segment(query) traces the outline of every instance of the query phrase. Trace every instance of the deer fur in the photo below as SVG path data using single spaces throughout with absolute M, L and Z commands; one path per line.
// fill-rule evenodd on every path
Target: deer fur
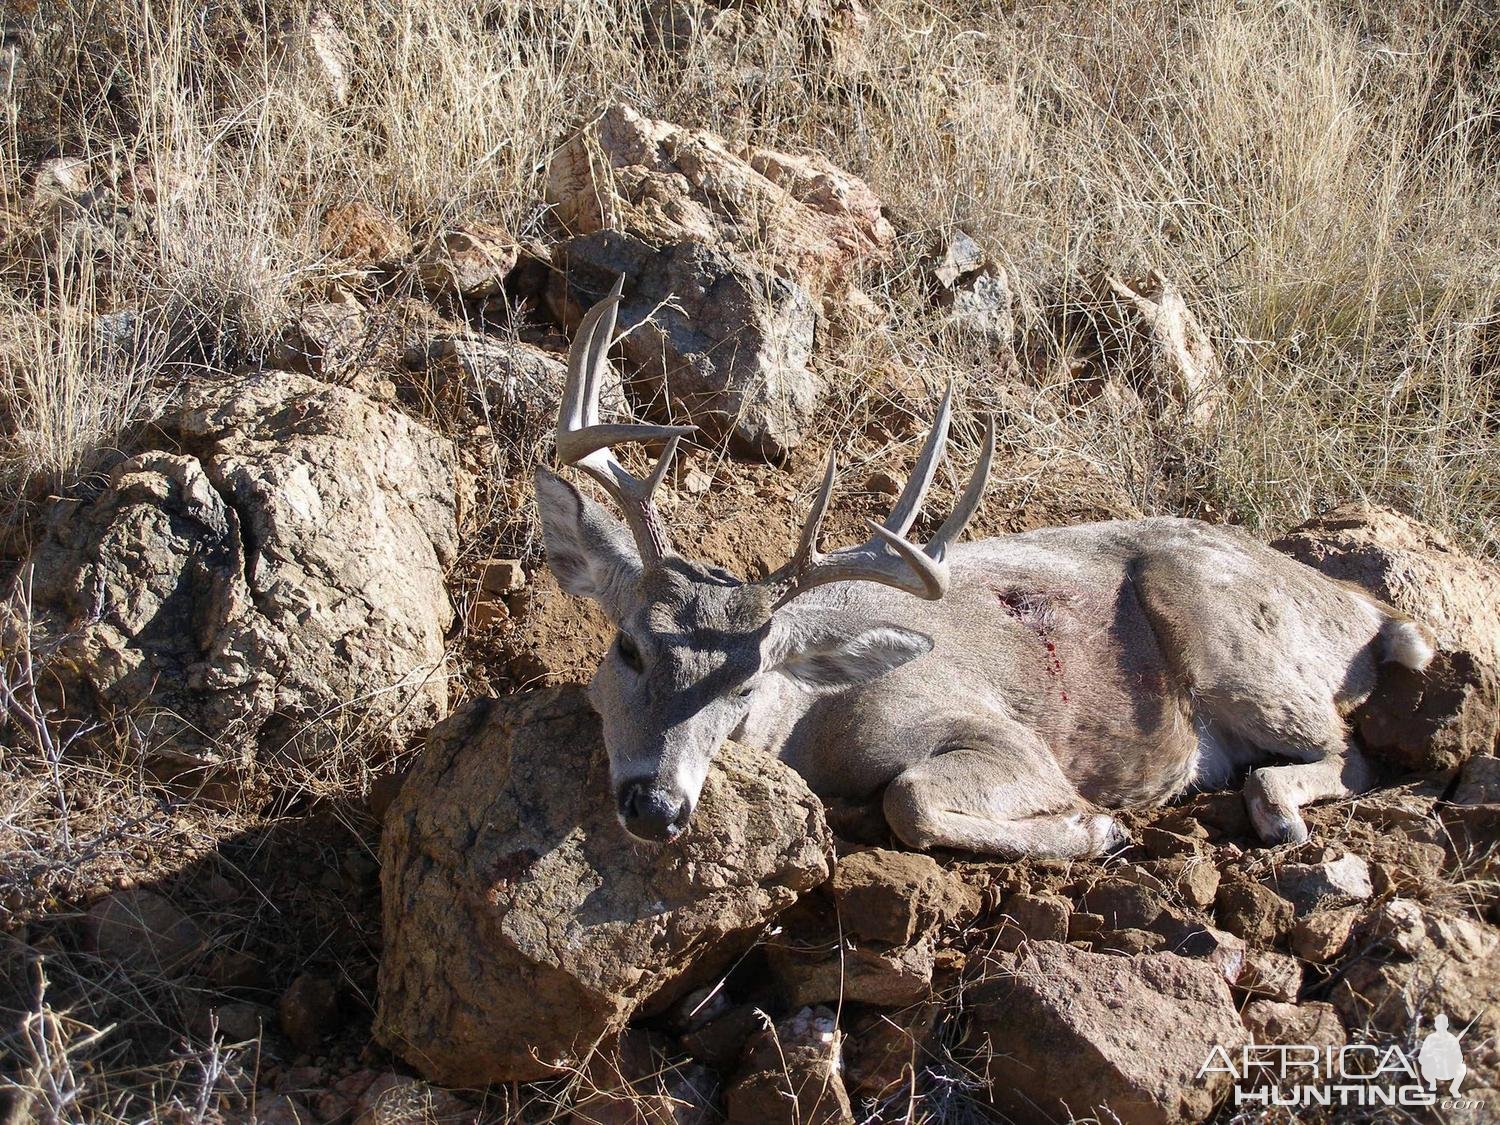
M 943 847 L 1002 856 L 1082 857 L 1106 853 L 1126 840 L 1110 810 L 1163 803 L 1193 789 L 1227 788 L 1248 768 L 1243 790 L 1254 827 L 1268 844 L 1307 839 L 1302 804 L 1364 791 L 1372 782 L 1370 765 L 1349 736 L 1344 717 L 1372 693 L 1382 660 L 1421 670 L 1434 654 L 1425 631 L 1377 599 L 1272 550 L 1239 530 L 1172 517 L 1093 523 L 926 549 L 929 592 L 872 569 L 864 581 L 846 574 L 881 544 L 842 551 L 840 573 L 798 586 L 816 561 L 816 511 L 795 566 L 784 583 L 751 582 L 662 550 L 648 489 L 625 483 L 636 517 L 629 528 L 556 474 L 540 469 L 536 482 L 548 562 L 566 592 L 595 600 L 619 630 L 588 689 L 602 721 L 621 823 L 641 839 L 669 841 L 687 829 L 714 752 L 730 737 L 789 763 L 825 799 L 871 800 L 879 796 L 894 835 L 913 848 Z M 942 442 L 930 441 L 920 461 L 929 476 Z M 587 429 L 568 440 L 591 450 Z

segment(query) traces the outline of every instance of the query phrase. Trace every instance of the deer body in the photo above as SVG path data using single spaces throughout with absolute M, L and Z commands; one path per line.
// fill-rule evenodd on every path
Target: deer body
M 1381 659 L 1422 668 L 1433 653 L 1423 631 L 1376 599 L 1271 550 L 1237 530 L 1166 518 L 1098 523 L 952 545 L 979 500 L 993 447 L 992 432 L 958 508 L 925 548 L 904 539 L 941 453 L 949 406 L 946 398 L 910 484 L 868 544 L 821 555 L 815 541 L 833 483 L 832 460 L 794 561 L 765 583 L 750 583 L 672 555 L 649 499 L 672 448 L 646 483 L 628 476 L 601 441 L 676 436 L 669 428 L 602 426 L 588 416 L 589 367 L 602 362 L 613 314 L 608 300 L 580 330 L 558 444 L 620 500 L 628 529 L 559 478 L 543 470 L 537 481 L 549 562 L 565 590 L 598 600 L 620 631 L 589 689 L 603 722 L 622 824 L 637 837 L 669 841 L 686 829 L 713 753 L 729 735 L 787 761 L 822 797 L 864 800 L 880 794 L 893 832 L 913 848 L 942 846 L 1001 855 L 1083 856 L 1107 852 L 1125 839 L 1106 809 L 1160 803 L 1193 787 L 1224 787 L 1248 764 L 1245 797 L 1256 828 L 1268 842 L 1306 839 L 1301 804 L 1368 788 L 1371 771 L 1345 729 L 1344 715 L 1372 692 Z

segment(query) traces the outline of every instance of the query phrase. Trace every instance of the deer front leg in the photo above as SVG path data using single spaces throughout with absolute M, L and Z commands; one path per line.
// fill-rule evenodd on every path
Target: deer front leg
M 1075 858 L 1102 855 L 1127 843 L 1128 837 L 1111 816 L 1085 803 L 1035 734 L 1018 730 L 1014 739 L 1003 744 L 961 745 L 913 765 L 891 782 L 884 797 L 883 810 L 893 832 L 907 845 L 919 849 L 942 847 L 1012 858 L 1033 857 Z
M 1269 766 L 1253 770 L 1246 779 L 1244 793 L 1247 809 L 1257 833 L 1265 844 L 1300 843 L 1308 839 L 1309 833 L 1299 808 L 1312 801 L 1357 795 L 1370 789 L 1374 780 L 1373 771 L 1363 753 L 1348 742 L 1340 750 L 1328 752 L 1320 761 Z

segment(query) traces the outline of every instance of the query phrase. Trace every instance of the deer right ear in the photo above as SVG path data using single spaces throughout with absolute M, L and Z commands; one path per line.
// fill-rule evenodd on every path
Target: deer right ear
M 545 468 L 539 468 L 534 477 L 548 566 L 565 592 L 597 601 L 612 620 L 618 622 L 625 611 L 643 567 L 629 529 L 563 479 Z

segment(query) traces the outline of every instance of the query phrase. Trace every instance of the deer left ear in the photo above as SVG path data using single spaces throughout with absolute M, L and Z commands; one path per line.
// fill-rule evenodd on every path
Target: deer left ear
M 812 614 L 777 615 L 769 643 L 768 670 L 778 671 L 809 691 L 828 694 L 871 681 L 933 650 L 933 638 L 916 631 L 885 623 L 851 627 L 819 620 Z
M 539 469 L 534 477 L 548 565 L 565 592 L 597 601 L 613 621 L 619 622 L 643 567 L 629 531 L 599 506 L 579 493 L 575 487 L 546 469 Z

